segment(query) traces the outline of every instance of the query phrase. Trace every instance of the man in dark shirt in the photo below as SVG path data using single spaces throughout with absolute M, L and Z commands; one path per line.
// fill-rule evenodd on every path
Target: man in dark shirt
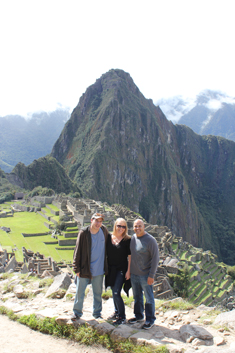
M 92 284 L 93 294 L 93 315 L 96 319 L 101 317 L 102 303 L 102 298 L 101 298 L 103 286 L 103 279 L 104 273 L 107 273 L 106 245 L 108 237 L 108 232 L 105 226 L 102 225 L 102 221 L 104 220 L 104 216 L 99 213 L 95 213 L 91 219 L 91 225 L 81 230 L 78 235 L 73 259 L 73 268 L 76 275 L 75 282 L 77 287 L 73 310 L 74 314 L 71 319 L 74 321 L 80 318 L 82 315 L 83 304 L 84 300 L 86 287 L 90 283 Z

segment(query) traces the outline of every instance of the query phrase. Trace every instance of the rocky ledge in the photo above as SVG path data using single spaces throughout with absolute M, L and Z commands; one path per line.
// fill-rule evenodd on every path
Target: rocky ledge
M 52 278 L 45 273 L 44 278 L 29 274 L 23 276 L 18 273 L 14 273 L 7 277 L 0 274 L 0 306 L 4 306 L 11 310 L 18 315 L 27 315 L 34 314 L 38 317 L 56 317 L 57 324 L 64 325 L 72 325 L 79 326 L 86 323 L 98 330 L 101 334 L 108 332 L 113 340 L 129 339 L 137 344 L 149 344 L 153 346 L 166 345 L 170 353 L 191 353 L 195 352 L 208 353 L 235 353 L 235 310 L 224 312 L 219 312 L 217 308 L 201 305 L 196 308 L 192 306 L 192 308 L 172 310 L 172 303 L 178 302 L 178 307 L 183 307 L 180 303 L 184 304 L 183 298 L 176 298 L 170 301 L 165 302 L 156 300 L 156 321 L 154 326 L 148 331 L 141 329 L 141 324 L 136 324 L 132 325 L 126 324 L 115 327 L 107 319 L 113 312 L 113 302 L 112 298 L 103 301 L 102 319 L 97 320 L 92 317 L 92 291 L 90 285 L 84 304 L 84 313 L 82 318 L 75 323 L 70 320 L 75 292 L 75 285 L 69 275 L 65 273 Z M 127 318 L 133 317 L 133 309 L 126 305 L 126 312 Z

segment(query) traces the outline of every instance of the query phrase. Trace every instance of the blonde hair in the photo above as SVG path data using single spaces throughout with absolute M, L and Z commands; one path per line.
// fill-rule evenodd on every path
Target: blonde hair
M 113 234 L 116 235 L 116 229 L 117 223 L 121 222 L 120 221 L 124 222 L 126 227 L 124 232 L 123 235 L 123 239 L 126 240 L 130 238 L 130 236 L 128 234 L 128 228 L 126 220 L 122 218 L 118 218 L 118 220 L 117 218 L 114 224 L 113 230 Z

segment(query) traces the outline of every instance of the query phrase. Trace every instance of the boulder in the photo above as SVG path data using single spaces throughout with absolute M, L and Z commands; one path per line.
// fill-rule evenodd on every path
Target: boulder
M 192 325 L 188 324 L 190 325 L 184 325 L 180 327 L 180 335 L 184 342 L 188 342 L 186 341 L 191 337 L 195 338 L 193 339 L 206 340 L 212 340 L 213 338 L 213 336 L 204 328 L 198 325 Z
M 53 278 L 54 277 L 48 270 L 44 270 L 44 271 L 41 276 L 41 278 L 47 278 L 45 277 Z
M 54 278 L 54 282 L 52 284 L 49 288 L 45 296 L 45 297 L 49 297 L 53 295 L 57 296 L 56 295 L 56 294 L 61 292 L 61 290 L 65 290 L 66 291 L 69 287 L 71 283 L 71 279 L 67 273 L 62 273 L 64 274 L 59 275 Z
M 18 284 L 14 286 L 13 291 L 17 298 L 19 298 L 19 299 L 23 297 L 24 295 L 24 287 L 22 285 Z
M 233 310 L 229 312 L 225 312 L 218 315 L 214 322 L 215 325 L 222 325 L 227 326 L 232 329 L 235 329 L 235 309 L 233 309 Z
M 28 273 L 28 267 L 26 263 L 24 263 L 21 269 L 21 273 L 24 274 Z

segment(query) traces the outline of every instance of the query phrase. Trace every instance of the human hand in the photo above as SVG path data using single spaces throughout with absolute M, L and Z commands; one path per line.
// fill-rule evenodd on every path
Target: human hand
M 127 271 L 125 275 L 125 279 L 128 280 L 130 279 L 130 271 Z
M 76 277 L 77 275 L 80 279 L 80 273 L 76 273 Z
M 152 285 L 154 281 L 154 278 L 152 278 L 148 277 L 147 282 L 148 285 Z

